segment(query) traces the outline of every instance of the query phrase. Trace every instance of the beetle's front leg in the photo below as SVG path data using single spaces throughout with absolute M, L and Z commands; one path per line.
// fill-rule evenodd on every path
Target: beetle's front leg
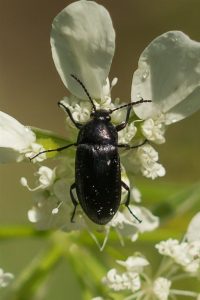
M 74 189 L 76 189 L 76 185 L 77 184 L 73 183 L 70 188 L 70 195 L 72 202 L 74 206 L 74 208 L 71 218 L 71 222 L 74 223 L 74 218 L 76 211 L 76 207 L 77 209 L 78 202 L 75 198 L 72 191 Z
M 61 147 L 54 149 L 50 149 L 42 151 L 38 153 L 37 154 L 30 158 L 30 160 L 32 160 L 38 156 L 45 153 L 53 152 L 57 151 L 58 152 L 62 151 L 72 146 L 77 146 L 77 143 L 74 143 Z
M 58 106 L 63 107 L 67 113 L 70 119 L 73 123 L 78 129 L 81 129 L 83 125 L 80 123 L 79 123 L 76 121 L 74 119 L 71 112 L 68 107 L 66 107 L 63 103 L 59 102 L 58 101 Z
M 147 143 L 148 140 L 146 139 L 140 144 L 132 146 L 128 144 L 118 144 L 117 146 L 120 148 L 124 148 L 128 150 L 131 149 L 135 149 L 140 147 Z
M 133 217 L 140 223 L 142 222 L 140 219 L 139 220 L 135 214 L 133 214 L 133 213 L 129 206 L 130 202 L 130 189 L 126 184 L 125 182 L 121 181 L 121 186 L 126 190 L 127 190 L 128 193 L 126 203 L 125 201 L 125 206 L 126 206 Z
M 127 110 L 126 117 L 125 121 L 120 124 L 116 125 L 116 127 L 115 127 L 118 132 L 125 128 L 127 125 L 129 120 L 131 108 L 133 107 L 129 106 L 128 106 Z

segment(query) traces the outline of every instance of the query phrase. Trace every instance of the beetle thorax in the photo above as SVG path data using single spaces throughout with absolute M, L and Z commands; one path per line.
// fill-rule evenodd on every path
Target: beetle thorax
M 108 144 L 117 146 L 117 143 L 118 139 L 117 132 L 114 125 L 110 122 L 110 116 L 109 111 L 103 110 L 97 110 L 91 114 L 91 120 L 86 123 L 80 130 L 77 141 L 78 144 L 108 145 Z

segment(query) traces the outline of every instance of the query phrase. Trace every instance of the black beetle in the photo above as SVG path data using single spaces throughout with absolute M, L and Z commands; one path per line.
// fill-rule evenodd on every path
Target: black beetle
M 118 210 L 121 202 L 121 188 L 123 187 L 128 193 L 125 205 L 133 216 L 140 222 L 141 222 L 133 213 L 129 207 L 130 197 L 130 188 L 121 179 L 120 156 L 119 158 L 118 147 L 129 149 L 136 148 L 144 144 L 146 141 L 139 145 L 133 146 L 126 144 L 118 144 L 118 132 L 127 126 L 132 106 L 138 104 L 146 102 L 151 102 L 151 100 L 141 100 L 124 105 L 121 106 L 112 110 L 97 109 L 91 97 L 83 84 L 75 75 L 71 75 L 82 87 L 87 95 L 92 105 L 91 118 L 85 125 L 81 124 L 75 121 L 68 107 L 66 107 L 60 101 L 58 105 L 64 108 L 72 122 L 79 130 L 77 142 L 60 148 L 42 151 L 30 159 L 32 159 L 43 153 L 55 151 L 61 151 L 72 146 L 77 146 L 75 166 L 75 181 L 70 188 L 70 194 L 72 202 L 74 206 L 74 210 L 72 214 L 71 221 L 73 222 L 78 202 L 87 216 L 96 224 L 105 225 L 111 220 Z M 111 114 L 117 110 L 127 107 L 126 120 L 115 127 L 111 122 Z M 74 195 L 72 190 L 76 190 L 78 201 Z

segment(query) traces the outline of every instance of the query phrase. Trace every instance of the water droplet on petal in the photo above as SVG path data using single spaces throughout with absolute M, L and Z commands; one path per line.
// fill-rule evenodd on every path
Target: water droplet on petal
M 174 118 L 174 120 L 173 118 L 171 122 L 173 123 L 177 122 L 177 119 Z
M 170 40 L 173 44 L 174 42 L 174 44 L 178 42 L 178 38 L 176 37 L 170 37 L 169 41 Z
M 136 93 L 138 94 L 136 96 L 138 100 L 142 99 L 142 97 L 140 93 Z
M 143 73 L 141 79 L 143 80 L 141 81 L 145 81 L 148 77 L 149 75 L 149 71 L 146 69 Z

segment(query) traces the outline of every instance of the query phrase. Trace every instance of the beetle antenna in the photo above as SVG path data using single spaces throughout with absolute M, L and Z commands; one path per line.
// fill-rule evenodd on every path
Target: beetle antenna
M 94 111 L 96 112 L 96 107 L 92 99 L 92 98 L 84 85 L 80 79 L 75 76 L 76 75 L 71 74 L 71 77 L 75 79 L 81 86 L 85 92 L 89 99 L 92 105 Z
M 127 104 L 123 105 L 112 110 L 110 110 L 110 114 L 117 110 L 130 106 L 133 106 L 139 104 L 149 102 L 153 102 L 151 100 L 147 100 L 141 99 L 135 102 L 131 102 Z

